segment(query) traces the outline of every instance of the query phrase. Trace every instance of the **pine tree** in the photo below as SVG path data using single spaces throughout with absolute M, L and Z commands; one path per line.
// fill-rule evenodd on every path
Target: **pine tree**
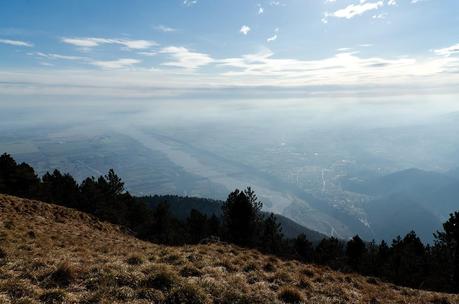
M 281 225 L 277 220 L 277 219 L 272 212 L 269 216 L 264 219 L 262 227 L 261 242 L 261 247 L 265 250 L 271 253 L 279 253 L 281 250 L 283 237 Z
M 159 243 L 168 244 L 172 243 L 171 227 L 172 229 L 171 216 L 168 202 L 163 202 L 156 207 L 153 212 L 153 223 L 150 231 L 151 235 L 151 239 Z
M 40 189 L 40 198 L 45 201 L 55 202 L 59 204 L 64 206 L 76 208 L 79 203 L 80 199 L 79 187 L 77 183 L 73 177 L 69 174 L 63 174 L 58 170 L 54 170 L 52 174 L 48 172 L 42 177 L 42 181 Z
M 306 262 L 310 262 L 313 260 L 314 256 L 314 251 L 313 244 L 307 239 L 306 235 L 302 233 L 302 234 L 298 235 L 294 240 L 293 246 L 296 254 L 304 261 Z
M 122 194 L 124 191 L 124 182 L 122 182 L 121 178 L 117 176 L 113 169 L 110 169 L 105 177 L 106 182 L 107 182 L 110 193 L 110 194 L 114 196 Z
M 262 203 L 258 201 L 257 197 L 251 188 L 247 188 L 244 192 L 237 189 L 231 193 L 229 195 L 222 207 L 225 232 L 225 235 L 228 240 L 239 245 L 247 246 L 254 245 L 261 218 L 261 213 Z
M 329 237 L 331 238 L 326 238 L 322 240 L 316 248 L 315 253 L 315 259 L 318 263 L 323 264 L 327 264 L 331 266 L 338 266 L 340 258 L 343 256 L 343 245 L 341 241 L 334 237 Z
M 35 198 L 39 187 L 40 181 L 33 168 L 29 165 L 25 163 L 17 164 L 15 160 L 10 155 L 5 153 L 0 156 L 0 192 L 3 193 L 29 198 Z
M 195 209 L 192 209 L 189 216 L 186 221 L 186 226 L 188 230 L 190 237 L 190 241 L 193 243 L 197 243 L 199 242 L 207 236 L 208 226 L 207 220 L 208 222 L 207 216 Z
M 393 241 L 390 251 L 390 255 L 388 267 L 392 272 L 390 275 L 392 280 L 398 284 L 405 285 L 410 287 L 419 288 L 425 276 L 424 270 L 426 269 L 425 265 L 427 256 L 426 255 L 425 246 L 413 230 L 402 239 L 399 237 Z
M 220 237 L 221 235 L 221 224 L 219 218 L 214 214 L 213 214 L 208 221 L 209 236 L 216 237 Z
M 450 215 L 450 217 L 443 225 L 443 231 L 438 232 L 434 235 L 436 239 L 439 244 L 444 246 L 447 251 L 447 255 L 449 256 L 452 272 L 452 277 L 451 279 L 454 291 L 459 293 L 459 212 L 454 212 L 456 213 Z
M 366 248 L 365 244 L 361 238 L 357 235 L 352 238 L 352 239 L 348 241 L 346 248 L 346 256 L 350 265 L 354 270 L 358 270 L 359 265 L 361 265 L 362 259 L 362 258 L 366 252 Z

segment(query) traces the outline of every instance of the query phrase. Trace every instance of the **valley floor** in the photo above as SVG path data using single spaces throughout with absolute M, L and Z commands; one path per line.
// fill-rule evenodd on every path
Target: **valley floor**
M 264 255 L 255 250 L 243 249 L 232 245 L 216 244 L 176 247 L 168 247 L 141 241 L 123 232 L 121 228 L 100 221 L 89 215 L 57 206 L 0 194 L 0 303 L 284 303 L 439 303 L 459 303 L 459 296 L 415 290 L 384 283 L 374 278 L 369 278 L 358 275 L 335 272 L 325 267 L 303 264 L 296 261 L 284 261 L 276 257 Z

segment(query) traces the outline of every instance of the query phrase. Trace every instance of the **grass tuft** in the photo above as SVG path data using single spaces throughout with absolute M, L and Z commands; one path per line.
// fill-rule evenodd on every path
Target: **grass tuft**
M 57 289 L 53 289 L 55 290 L 49 290 L 44 292 L 39 298 L 40 301 L 45 304 L 60 304 L 65 303 L 66 299 L 66 294 L 63 290 Z
M 243 269 L 244 272 L 250 272 L 255 271 L 257 270 L 257 266 L 254 262 L 250 262 L 246 264 Z
M 117 300 L 125 301 L 132 300 L 136 295 L 135 291 L 131 288 L 126 286 L 124 286 L 114 290 L 112 294 L 114 298 L 119 299 Z
M 204 291 L 200 288 L 194 285 L 190 284 L 187 284 L 174 288 L 170 294 L 166 298 L 164 304 L 174 304 L 178 303 L 183 304 L 204 304 L 209 302 L 208 298 Z
M 178 284 L 179 283 L 179 279 L 177 275 L 173 272 L 169 270 L 164 269 L 162 269 L 157 272 L 158 273 L 154 273 L 147 277 L 144 283 L 145 287 L 152 288 L 165 291 L 170 290 L 173 286 Z
M 305 278 L 301 278 L 298 283 L 298 287 L 302 289 L 311 289 L 312 287 L 312 285 L 310 281 L 309 280 Z
M 132 255 L 126 260 L 127 264 L 136 266 L 139 265 L 143 264 L 143 262 L 144 262 L 142 257 L 138 255 Z
M 164 295 L 160 290 L 145 288 L 146 289 L 141 289 L 137 294 L 137 298 L 145 300 L 147 300 L 151 303 L 163 303 L 165 299 Z
M 450 301 L 445 297 L 435 296 L 437 297 L 435 297 L 431 300 L 431 304 L 450 304 Z
M 302 294 L 296 289 L 291 287 L 284 287 L 279 293 L 279 294 L 278 298 L 282 301 L 286 303 L 295 304 L 299 304 L 304 302 Z
M 46 286 L 61 287 L 66 287 L 68 286 L 75 280 L 77 276 L 77 272 L 76 268 L 67 261 L 65 261 L 60 263 L 57 267 L 49 276 L 45 281 Z
M 276 270 L 276 268 L 274 264 L 270 262 L 266 263 L 263 267 L 263 270 L 267 272 L 275 272 Z
M 202 274 L 202 272 L 198 269 L 195 267 L 191 265 L 185 265 L 180 271 L 180 275 L 183 277 L 200 277 Z
M 19 299 L 27 297 L 32 297 L 36 294 L 35 293 L 34 289 L 30 285 L 23 281 L 12 279 L 13 280 L 9 280 L 2 282 L 0 282 L 0 293 L 4 293 L 8 295 L 10 298 L 15 299 Z
M 303 274 L 308 277 L 310 278 L 314 277 L 315 273 L 311 270 L 306 268 L 302 270 L 302 274 Z

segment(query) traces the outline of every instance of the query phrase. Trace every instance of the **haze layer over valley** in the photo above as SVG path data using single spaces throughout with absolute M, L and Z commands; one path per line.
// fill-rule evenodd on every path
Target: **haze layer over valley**
M 459 183 L 459 142 L 454 140 L 459 130 L 459 108 L 454 103 L 454 97 L 405 97 L 324 98 L 266 99 L 182 100 L 173 99 L 112 102 L 86 101 L 77 105 L 71 101 L 47 101 L 46 106 L 29 104 L 28 111 L 11 103 L 2 107 L 1 117 L 0 151 L 11 153 L 17 160 L 29 162 L 40 174 L 56 168 L 80 179 L 90 175 L 99 176 L 112 167 L 123 177 L 130 192 L 137 195 L 156 194 L 173 194 L 223 199 L 235 188 L 254 187 L 266 210 L 282 214 L 311 229 L 341 238 L 348 238 L 357 234 L 368 240 L 388 240 L 414 230 L 426 241 L 432 241 L 432 234 L 457 206 Z

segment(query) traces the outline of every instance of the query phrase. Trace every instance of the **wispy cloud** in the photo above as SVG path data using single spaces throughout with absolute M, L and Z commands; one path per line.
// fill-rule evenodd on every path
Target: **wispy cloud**
M 147 51 L 143 52 L 138 52 L 139 55 L 149 56 L 150 57 L 155 56 L 159 53 L 152 51 Z
M 155 41 L 141 40 L 120 39 L 100 38 L 62 38 L 62 42 L 79 47 L 86 48 L 90 48 L 99 46 L 105 44 L 114 44 L 121 45 L 129 49 L 146 49 L 158 45 Z
M 281 2 L 282 1 L 271 1 L 270 4 L 270 6 L 276 7 L 277 6 L 286 6 L 286 4 Z
M 40 65 L 48 67 L 54 67 L 55 65 L 51 63 L 47 62 L 39 62 Z
M 175 32 L 178 30 L 176 29 L 168 26 L 162 25 L 157 25 L 156 27 L 155 25 L 155 30 L 166 33 Z
M 198 3 L 198 0 L 184 0 L 183 3 L 185 6 L 192 6 Z
M 33 47 L 33 44 L 28 42 L 16 40 L 4 39 L 0 39 L 0 44 L 4 44 L 14 46 L 29 47 Z
M 389 15 L 386 13 L 382 13 L 374 15 L 371 17 L 374 19 L 387 19 L 385 18 Z
M 63 60 L 80 61 L 84 61 L 89 59 L 86 57 L 76 56 L 72 56 L 59 54 L 51 53 L 35 52 L 33 53 L 27 53 L 30 55 L 34 55 L 39 57 L 44 58 L 55 60 Z
M 439 55 L 448 57 L 454 55 L 459 54 L 459 43 L 448 47 L 434 50 L 435 53 Z
M 269 42 L 273 42 L 273 41 L 277 40 L 278 37 L 276 33 L 274 36 L 273 34 L 273 36 L 268 38 L 267 40 L 268 44 Z
M 76 46 L 80 47 L 84 47 L 86 48 L 99 46 L 100 44 L 105 43 L 105 39 L 95 38 L 62 38 L 62 42 Z
M 90 61 L 90 64 L 100 67 L 104 69 L 120 69 L 127 68 L 140 62 L 139 60 L 127 58 L 123 58 L 121 59 L 105 61 Z
M 146 49 L 159 44 L 153 41 L 141 40 L 115 40 L 114 44 L 115 43 L 118 44 L 123 45 L 128 48 L 133 49 Z
M 202 66 L 208 65 L 214 61 L 209 55 L 202 53 L 195 52 L 191 51 L 184 47 L 171 46 L 163 48 L 160 52 L 164 54 L 167 54 L 175 60 L 162 63 L 163 67 L 164 66 L 176 67 L 191 70 L 196 69 Z
M 277 33 L 279 33 L 279 28 L 275 28 L 274 33 L 274 35 L 268 38 L 267 41 L 269 43 L 277 40 L 278 36 Z
M 251 28 L 249 26 L 245 25 L 243 25 L 240 29 L 240 33 L 244 34 L 242 35 L 247 35 L 251 30 Z
M 103 69 L 123 69 L 132 66 L 141 62 L 140 60 L 128 58 L 124 58 L 113 60 L 96 60 L 88 57 L 76 56 L 65 55 L 61 54 L 50 53 L 36 52 L 28 53 L 28 55 L 36 56 L 38 59 L 59 60 L 74 61 L 99 67 Z M 40 61 L 40 64 L 48 63 L 48 65 L 55 65 L 48 62 Z
M 264 13 L 264 9 L 261 4 L 256 5 L 258 6 L 258 10 L 257 14 L 260 15 L 262 15 Z

